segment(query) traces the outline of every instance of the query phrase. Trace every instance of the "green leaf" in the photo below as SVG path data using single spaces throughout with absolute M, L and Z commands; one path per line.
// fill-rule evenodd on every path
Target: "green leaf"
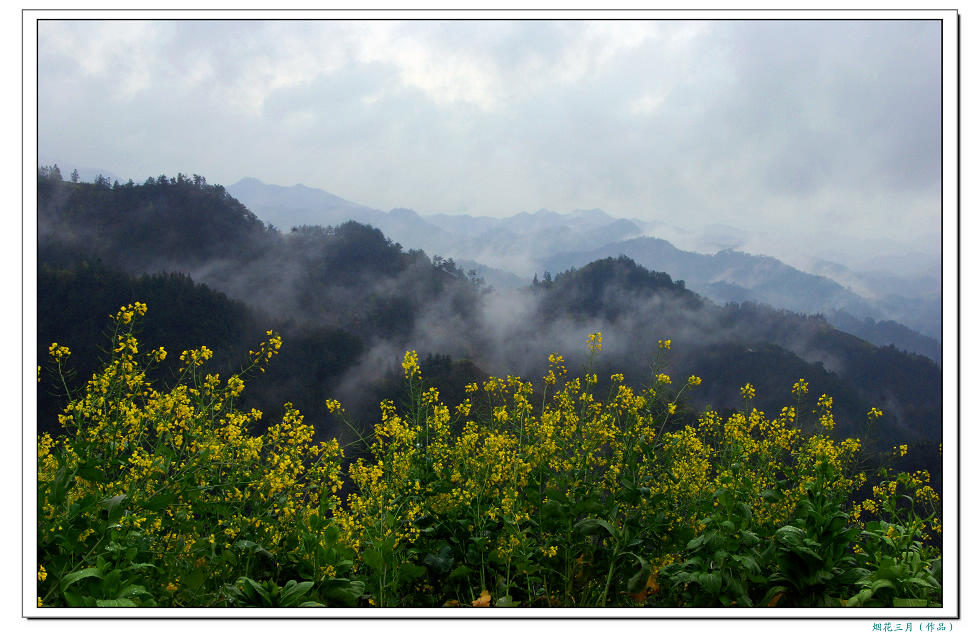
M 184 579 L 184 587 L 194 590 L 200 587 L 206 579 L 206 575 L 203 568 L 196 568 L 189 573 Z
M 805 532 L 798 527 L 791 525 L 785 525 L 776 531 L 775 536 L 784 541 L 791 544 L 799 544 L 805 536 Z
M 409 563 L 405 563 L 401 565 L 400 575 L 400 579 L 408 581 L 418 578 L 426 573 L 425 567 L 417 564 Z
M 723 583 L 721 575 L 717 573 L 701 573 L 697 575 L 697 582 L 706 592 L 712 595 L 716 595 L 721 591 Z
M 121 494 L 103 500 L 98 504 L 107 510 L 108 520 L 109 524 L 114 524 L 122 517 L 123 511 L 119 506 L 122 501 L 126 498 L 126 494 Z
M 329 485 L 325 483 L 319 496 L 318 511 L 319 515 L 323 518 L 328 518 L 329 514 L 332 509 L 332 498 L 333 494 Z
M 753 517 L 751 509 L 746 503 L 742 502 L 738 502 L 734 508 L 734 510 L 739 516 L 742 520 L 746 521 L 751 522 Z
M 395 535 L 391 534 L 383 540 L 380 546 L 381 554 L 386 560 L 390 560 L 393 554 L 394 546 L 397 539 Z
M 118 598 L 128 598 L 141 595 L 150 595 L 143 585 L 140 585 L 131 584 L 124 587 L 117 595 Z
M 117 598 L 115 599 L 102 599 L 96 600 L 96 607 L 137 607 L 136 603 L 129 599 L 123 598 Z
M 103 579 L 103 574 L 99 568 L 91 567 L 82 570 L 73 572 L 63 577 L 60 583 L 61 592 L 63 592 L 72 584 L 82 579 L 93 577 L 100 579 Z
M 377 549 L 370 548 L 364 551 L 362 558 L 365 564 L 376 571 L 380 571 L 384 569 L 385 564 L 381 554 Z
M 846 605 L 848 607 L 860 607 L 865 605 L 872 598 L 873 594 L 871 590 L 867 588 L 865 588 L 858 593 L 847 600 Z
M 764 501 L 770 503 L 776 502 L 781 498 L 781 494 L 779 494 L 775 491 L 771 489 L 768 489 L 761 492 L 761 496 Z
M 253 541 L 247 540 L 238 540 L 233 546 L 237 548 L 245 550 L 249 552 L 267 557 L 274 560 L 274 555 L 262 546 Z
M 754 546 L 760 543 L 760 540 L 757 534 L 752 531 L 748 530 L 740 530 L 740 537 L 743 542 L 744 543 L 749 546 Z
M 322 534 L 327 543 L 332 544 L 336 542 L 340 535 L 340 530 L 338 526 L 334 524 L 330 524 L 323 529 Z
M 704 544 L 705 550 L 713 552 L 725 544 L 725 542 L 723 537 L 715 531 L 710 531 L 704 535 Z
M 495 605 L 498 607 L 506 608 L 519 606 L 519 603 L 515 603 L 511 595 L 506 595 L 506 596 L 498 598 Z
M 54 479 L 51 492 L 50 500 L 52 504 L 59 505 L 63 503 L 69 487 L 74 478 L 75 473 L 62 465 L 55 473 Z M 62 457 L 58 455 L 59 463 L 63 462 Z
M 91 460 L 87 460 L 78 467 L 78 475 L 85 480 L 98 483 L 102 483 L 106 482 L 106 477 L 105 473 L 96 463 Z
M 73 591 L 63 591 L 63 595 L 69 607 L 85 607 L 92 606 L 91 600 L 92 598 L 87 596 L 83 596 Z
M 727 509 L 731 507 L 734 501 L 734 497 L 730 489 L 723 488 L 718 490 L 713 494 L 713 498 L 717 500 L 721 506 Z
M 103 593 L 106 597 L 110 597 L 114 598 L 119 596 L 117 592 L 122 576 L 122 572 L 117 569 L 113 569 L 104 576 L 102 587 Z
M 925 580 L 918 577 L 911 577 L 904 580 L 905 585 L 913 584 L 921 586 L 927 588 L 931 588 L 935 585 Z
M 449 572 L 452 567 L 454 561 L 451 554 L 451 547 L 444 543 L 439 548 L 438 552 L 430 553 L 423 558 L 423 563 L 429 566 L 439 573 L 444 573 Z
M 139 571 L 145 568 L 158 569 L 157 565 L 150 563 L 135 563 L 131 564 L 124 569 L 126 571 L 135 570 Z
M 893 565 L 881 567 L 876 574 L 877 577 L 884 579 L 897 580 L 906 575 L 906 569 L 903 564 L 893 564 Z
M 600 528 L 606 530 L 613 538 L 618 539 L 619 532 L 608 522 L 604 520 L 595 518 L 586 518 L 575 524 L 575 528 L 587 535 L 592 535 L 598 532 Z
M 236 583 L 238 588 L 244 593 L 247 600 L 254 604 L 259 604 L 268 607 L 273 606 L 269 593 L 264 586 L 248 577 L 239 577 Z
M 645 589 L 651 571 L 649 562 L 641 556 L 631 552 L 627 554 L 633 557 L 637 562 L 639 567 L 637 571 L 627 582 L 627 590 L 631 593 L 637 593 Z
M 320 591 L 321 597 L 332 600 L 336 600 L 343 604 L 350 606 L 355 605 L 359 597 L 363 594 L 365 587 L 365 582 L 359 580 L 355 581 L 343 578 L 332 578 L 324 581 Z
M 306 581 L 298 583 L 294 580 L 289 580 L 281 589 L 279 597 L 279 605 L 283 607 L 294 607 L 304 595 L 306 595 L 313 586 L 313 581 Z
M 736 555 L 733 559 L 738 562 L 747 570 L 752 574 L 761 572 L 761 568 L 752 556 L 744 555 Z
M 903 598 L 894 598 L 893 602 L 895 607 L 927 607 L 927 600 L 923 599 Z
M 176 500 L 177 494 L 173 492 L 163 492 L 150 498 L 145 505 L 146 509 L 153 511 L 160 511 L 165 509 Z
M 68 518 L 71 519 L 83 513 L 93 510 L 98 502 L 98 495 L 94 493 L 90 493 L 82 498 L 73 502 L 69 509 Z

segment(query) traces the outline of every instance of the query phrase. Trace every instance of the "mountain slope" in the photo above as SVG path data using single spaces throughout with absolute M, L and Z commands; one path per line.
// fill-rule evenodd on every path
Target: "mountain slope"
M 905 349 L 928 356 L 938 362 L 942 352 L 937 341 L 893 322 L 895 328 L 875 328 L 875 320 L 869 325 L 855 317 L 882 317 L 884 310 L 829 278 L 808 274 L 770 257 L 752 255 L 732 250 L 723 250 L 713 255 L 682 251 L 663 239 L 641 237 L 605 245 L 591 251 L 559 253 L 545 260 L 545 268 L 554 271 L 577 267 L 603 257 L 624 255 L 649 268 L 669 272 L 673 277 L 684 280 L 690 288 L 720 303 L 749 301 L 809 314 L 824 314 L 837 326 L 847 331 L 859 329 L 862 337 L 869 338 L 881 345 L 895 344 Z
M 914 280 L 880 274 L 858 273 L 825 261 L 814 263 L 815 273 L 804 272 L 770 257 L 751 255 L 728 248 L 711 255 L 682 250 L 662 239 L 643 235 L 646 230 L 664 225 L 615 218 L 600 210 L 575 210 L 567 215 L 545 209 L 498 218 L 463 215 L 421 215 L 405 208 L 384 212 L 344 200 L 327 192 L 299 185 L 288 188 L 246 178 L 230 187 L 230 191 L 264 219 L 282 228 L 297 225 L 337 225 L 349 219 L 375 226 L 399 244 L 468 263 L 496 287 L 515 287 L 516 279 L 496 273 L 511 272 L 522 282 L 546 271 L 554 273 L 607 257 L 626 255 L 645 266 L 686 281 L 691 288 L 719 303 L 753 301 L 797 312 L 823 313 L 838 327 L 881 345 L 893 345 L 941 361 L 941 319 L 939 297 L 932 285 L 932 272 Z M 714 223 L 700 231 L 702 242 L 720 247 L 739 245 L 747 239 L 744 230 Z M 919 290 L 924 297 L 898 293 Z
M 298 344 L 286 368 L 279 372 L 270 394 L 311 406 L 311 414 L 329 430 L 331 421 L 320 406 L 324 398 L 335 395 L 355 405 L 367 421 L 377 408 L 378 388 L 399 375 L 397 361 L 405 350 L 469 360 L 476 366 L 444 364 L 440 368 L 478 370 L 535 379 L 545 374 L 549 352 L 564 353 L 570 370 L 587 363 L 586 335 L 603 331 L 602 372 L 622 371 L 637 379 L 645 379 L 661 338 L 674 340 L 668 371 L 677 380 L 696 372 L 705 378 L 704 387 L 691 398 L 725 410 L 738 404 L 737 387 L 751 381 L 778 403 L 798 377 L 811 378 L 814 390 L 833 394 L 840 404 L 840 433 L 856 431 L 871 404 L 886 408 L 881 439 L 937 441 L 941 436 L 941 370 L 927 359 L 876 346 L 833 329 L 825 320 L 747 303 L 721 306 L 699 296 L 664 272 L 652 271 L 627 258 L 606 258 L 523 289 L 491 293 L 472 282 L 452 261 L 430 258 L 420 251 L 406 251 L 375 228 L 350 222 L 334 227 L 303 226 L 285 234 L 268 228 L 222 188 L 177 178 L 120 188 L 62 182 L 39 178 L 39 267 L 74 269 L 79 263 L 99 261 L 132 277 L 162 271 L 183 273 L 246 305 L 261 324 L 282 330 L 287 343 Z M 66 284 L 53 297 L 65 308 L 82 305 L 90 293 Z M 135 240 L 159 232 L 173 233 L 163 242 Z M 60 325 L 55 325 L 45 338 L 61 342 Z M 44 283 L 38 294 L 52 295 L 53 283 Z M 118 303 L 101 311 L 102 316 L 118 308 Z M 124 280 L 114 287 L 124 291 L 129 284 Z

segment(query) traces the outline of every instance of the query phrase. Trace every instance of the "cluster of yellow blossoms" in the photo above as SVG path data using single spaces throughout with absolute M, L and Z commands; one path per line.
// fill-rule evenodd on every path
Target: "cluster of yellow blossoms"
M 114 318 L 116 348 L 104 370 L 93 375 L 77 397 L 72 398 L 58 419 L 65 434 L 55 437 L 45 433 L 38 438 L 39 546 L 58 545 L 73 506 L 122 498 L 126 507 L 112 532 L 141 536 L 162 573 L 198 572 L 207 578 L 227 577 L 213 566 L 215 551 L 232 550 L 238 540 L 245 538 L 272 551 L 291 552 L 299 549 L 290 538 L 319 509 L 321 498 L 336 499 L 342 484 L 342 452 L 336 441 L 314 443 L 314 430 L 290 404 L 285 405 L 283 418 L 258 437 L 248 430 L 263 417 L 259 410 L 241 411 L 234 406 L 246 385 L 240 375 L 231 375 L 224 384 L 216 373 L 199 376 L 194 371 L 212 357 L 211 349 L 203 347 L 181 353 L 185 382 L 161 392 L 147 380 L 147 370 L 166 356 L 162 347 L 142 355 L 134 331 L 135 318 L 145 315 L 146 305 L 137 303 L 122 307 Z M 82 509 L 81 518 L 73 520 L 83 531 L 70 539 L 84 547 L 105 546 L 99 509 Z M 252 354 L 248 370 L 266 363 L 281 348 L 281 337 L 268 331 L 268 341 Z M 57 491 L 64 472 L 75 476 L 63 497 Z M 50 353 L 57 359 L 69 354 L 66 348 L 53 343 Z M 44 568 L 39 569 L 39 580 L 44 582 Z
M 176 598 L 186 591 L 180 581 L 211 570 L 215 554 L 255 543 L 276 554 L 317 554 L 334 541 L 325 535 L 311 546 L 296 539 L 296 529 L 323 524 L 328 510 L 341 544 L 358 556 L 351 567 L 356 572 L 383 571 L 379 586 L 396 586 L 398 570 L 417 566 L 421 556 L 408 550 L 437 527 L 449 537 L 462 537 L 480 556 L 473 591 L 483 590 L 491 576 L 508 581 L 533 558 L 548 560 L 553 573 L 563 573 L 566 600 L 576 601 L 573 583 L 588 567 L 589 551 L 606 550 L 627 533 L 646 534 L 647 562 L 664 566 L 677 558 L 671 538 L 684 529 L 699 532 L 720 488 L 736 492 L 761 527 L 772 529 L 789 519 L 821 464 L 831 468 L 831 489 L 853 493 L 867 478 L 850 470 L 862 444 L 857 439 L 833 440 L 833 400 L 821 394 L 813 411 L 820 426 L 806 435 L 797 422 L 809 384 L 802 378 L 791 387 L 796 403 L 772 418 L 749 406 L 756 389 L 749 383 L 739 389 L 746 407 L 725 417 L 710 409 L 688 423 L 677 414 L 683 392 L 703 383 L 695 374 L 674 392 L 670 375 L 657 373 L 655 386 L 637 390 L 624 384 L 624 374 L 611 374 L 607 397 L 597 396 L 599 377 L 589 369 L 582 378 L 566 379 L 565 359 L 553 353 L 538 395 L 531 382 L 510 375 L 465 385 L 466 398 L 452 410 L 441 401 L 438 389 L 424 386 L 417 352 L 407 351 L 401 365 L 412 399 L 406 410 L 384 400 L 367 450 L 345 466 L 338 441 L 316 442 L 314 428 L 287 402 L 281 419 L 259 436 L 248 432 L 263 416 L 256 409 L 245 413 L 234 406 L 246 386 L 241 373 L 222 381 L 218 374 L 196 372 L 214 355 L 206 346 L 180 354 L 181 374 L 191 380 L 162 393 L 146 379 L 147 369 L 167 355 L 162 348 L 141 356 L 131 328 L 147 307 L 138 303 L 119 309 L 113 359 L 69 404 L 59 419 L 67 436 L 38 438 L 40 500 L 39 543 L 54 543 L 71 504 L 90 497 L 102 502 L 125 493 L 129 505 L 117 524 L 147 539 L 167 578 L 157 586 Z M 50 498 L 60 466 L 85 467 L 97 455 L 103 473 L 78 479 L 64 499 Z M 600 511 L 609 534 L 596 544 L 571 545 L 571 523 Z M 271 330 L 257 351 L 249 352 L 249 368 L 262 368 L 281 348 L 282 340 Z M 874 498 L 855 505 L 855 521 L 863 511 L 876 512 L 896 490 L 887 485 L 874 487 Z M 926 476 L 916 474 L 906 484 L 921 501 L 939 501 Z M 587 502 L 598 508 L 573 514 L 568 524 L 548 526 L 547 516 Z M 602 334 L 588 335 L 590 357 L 601 352 Z M 334 577 L 337 565 L 322 562 L 316 577 Z M 342 403 L 331 398 L 325 403 L 331 413 L 344 418 Z M 55 343 L 49 351 L 56 361 L 68 355 L 68 349 Z M 659 341 L 659 349 L 670 350 L 670 339 Z M 44 566 L 38 566 L 39 583 L 47 577 Z M 881 411 L 872 407 L 868 418 L 881 417 Z

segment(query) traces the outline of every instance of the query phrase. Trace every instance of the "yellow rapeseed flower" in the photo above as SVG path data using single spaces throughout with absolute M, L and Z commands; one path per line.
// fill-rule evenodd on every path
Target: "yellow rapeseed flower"
M 600 351 L 602 346 L 602 336 L 601 332 L 597 332 L 589 335 L 588 339 L 588 343 L 590 351 L 595 352 Z
M 402 363 L 402 366 L 406 379 L 410 379 L 421 376 L 421 371 L 418 362 L 418 356 L 415 350 L 410 350 L 405 353 Z
M 60 361 L 61 359 L 70 355 L 70 349 L 66 346 L 60 346 L 56 341 L 49 346 L 49 353 L 56 361 Z
M 808 384 L 805 379 L 801 378 L 793 385 L 792 393 L 799 398 L 801 398 L 808 393 Z

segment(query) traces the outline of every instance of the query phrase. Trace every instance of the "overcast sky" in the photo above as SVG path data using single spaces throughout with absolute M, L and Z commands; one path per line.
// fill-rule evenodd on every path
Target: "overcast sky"
M 775 241 L 786 234 L 826 242 L 870 239 L 921 243 L 923 251 L 938 252 L 940 227 L 941 25 L 935 21 L 834 21 L 536 21 L 370 22 L 42 21 L 38 29 L 38 153 L 41 160 L 97 168 L 140 181 L 151 175 L 202 174 L 211 182 L 229 185 L 247 175 L 280 185 L 305 184 L 375 208 L 409 207 L 419 212 L 507 216 L 521 211 L 601 208 L 613 216 L 665 221 L 682 226 L 727 223 Z

